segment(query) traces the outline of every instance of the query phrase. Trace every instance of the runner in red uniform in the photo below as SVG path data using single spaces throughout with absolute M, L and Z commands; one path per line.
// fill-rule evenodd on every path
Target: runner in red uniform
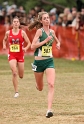
M 20 78 L 23 78 L 24 70 L 24 52 L 25 52 L 30 48 L 31 44 L 31 43 L 28 37 L 27 38 L 27 34 L 21 29 L 19 29 L 20 25 L 20 22 L 18 17 L 14 17 L 13 20 L 12 25 L 13 27 L 14 28 L 6 32 L 5 36 L 3 40 L 3 48 L 5 51 L 6 47 L 7 39 L 9 42 L 9 49 L 8 58 L 10 67 L 12 71 L 13 78 L 12 79 L 15 91 L 15 95 L 14 96 L 15 98 L 19 96 L 18 89 L 18 83 L 17 76 L 19 75 Z M 25 48 L 24 46 L 24 40 L 27 44 Z
M 11 60 L 11 59 L 15 59 L 19 62 L 24 62 L 24 53 L 22 47 L 23 49 L 24 43 L 24 37 L 23 39 L 21 32 L 22 34 L 22 30 L 19 30 L 19 33 L 17 35 L 13 35 L 12 30 L 10 30 L 9 36 L 8 40 L 9 38 L 9 49 L 10 47 L 9 52 L 8 59 Z

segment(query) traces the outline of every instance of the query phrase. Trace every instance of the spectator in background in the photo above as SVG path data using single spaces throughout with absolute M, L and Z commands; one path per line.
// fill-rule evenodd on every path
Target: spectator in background
M 77 31 L 80 30 L 84 30 L 84 16 L 82 15 L 80 14 L 82 13 L 78 13 L 76 19 L 76 26 L 75 27 Z
M 63 13 L 65 14 L 63 15 L 67 15 L 71 13 L 70 10 L 71 9 L 67 7 L 68 8 L 65 8 Z
M 49 15 L 50 17 L 50 26 L 53 26 L 57 24 L 57 20 L 58 20 L 55 13 L 53 13 Z
M 50 25 L 53 26 L 57 24 L 58 20 L 58 16 L 56 12 L 57 9 L 56 8 L 52 8 L 49 13 L 50 17 Z
M 29 12 L 29 13 L 31 16 L 30 22 L 31 20 L 33 23 L 33 20 L 36 16 L 37 18 L 37 13 L 35 9 L 36 8 L 32 8 Z
M 73 18 L 74 20 L 77 14 L 77 8 L 76 7 L 72 7 L 71 12 L 73 16 Z
M 63 20 L 61 16 L 59 14 L 58 19 L 57 25 L 62 26 L 62 22 Z
M 73 11 L 73 8 L 71 12 L 73 17 L 72 23 L 72 27 L 75 27 L 76 23 L 77 10 L 78 9 L 74 9 Z
M 8 8 L 7 13 L 9 15 L 13 13 L 13 11 L 14 13 L 17 8 L 18 7 L 14 4 L 15 5 L 12 5 Z
M 23 6 L 19 6 L 18 10 L 19 8 L 19 11 L 24 12 L 26 11 L 24 10 Z
M 81 10 L 81 15 L 84 15 L 84 7 L 82 7 Z
M 27 24 L 29 25 L 32 18 L 32 17 L 31 13 L 28 13 L 27 16 Z
M 62 26 L 65 27 L 67 23 L 67 15 L 65 14 L 63 14 L 62 18 L 63 22 L 62 20 Z
M 73 17 L 72 13 L 69 13 L 67 16 L 67 21 L 66 26 L 71 27 L 72 25 Z
M 8 30 L 11 23 L 10 20 L 10 16 L 8 15 L 6 15 L 4 21 L 4 25 L 6 28 L 6 32 Z
M 4 16 L 1 10 L 0 11 L 0 25 L 4 25 Z
M 1 11 L 2 11 L 2 15 L 5 17 L 7 13 L 6 14 L 6 9 L 3 8 Z
M 32 8 L 29 12 L 32 16 L 32 18 L 35 17 L 37 17 L 37 13 L 35 9 L 36 8 Z
M 77 7 L 75 6 L 74 6 L 71 8 L 71 12 L 76 11 L 77 11 Z

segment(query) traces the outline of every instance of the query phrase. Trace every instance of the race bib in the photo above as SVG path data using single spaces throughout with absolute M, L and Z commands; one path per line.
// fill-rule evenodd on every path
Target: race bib
M 37 66 L 32 63 L 31 62 L 32 70 L 35 71 L 36 71 L 37 67 Z
M 20 45 L 16 44 L 12 44 L 14 45 L 10 45 L 10 52 L 20 52 Z
M 53 56 L 52 55 L 52 46 L 42 46 L 42 56 L 47 57 Z

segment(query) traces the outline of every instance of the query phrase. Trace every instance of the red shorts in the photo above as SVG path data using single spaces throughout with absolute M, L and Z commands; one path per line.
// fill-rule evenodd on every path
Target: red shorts
M 17 60 L 17 62 L 24 62 L 24 55 L 14 55 L 8 54 L 8 59 L 9 61 L 13 59 Z

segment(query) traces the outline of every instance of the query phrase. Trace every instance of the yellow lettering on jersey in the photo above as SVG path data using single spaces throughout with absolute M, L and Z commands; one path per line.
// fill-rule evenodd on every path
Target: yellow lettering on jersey
M 10 45 L 10 52 L 20 52 L 20 45 L 16 44 L 12 44 L 14 45 Z
M 42 56 L 48 57 L 52 56 L 52 46 L 42 46 Z

